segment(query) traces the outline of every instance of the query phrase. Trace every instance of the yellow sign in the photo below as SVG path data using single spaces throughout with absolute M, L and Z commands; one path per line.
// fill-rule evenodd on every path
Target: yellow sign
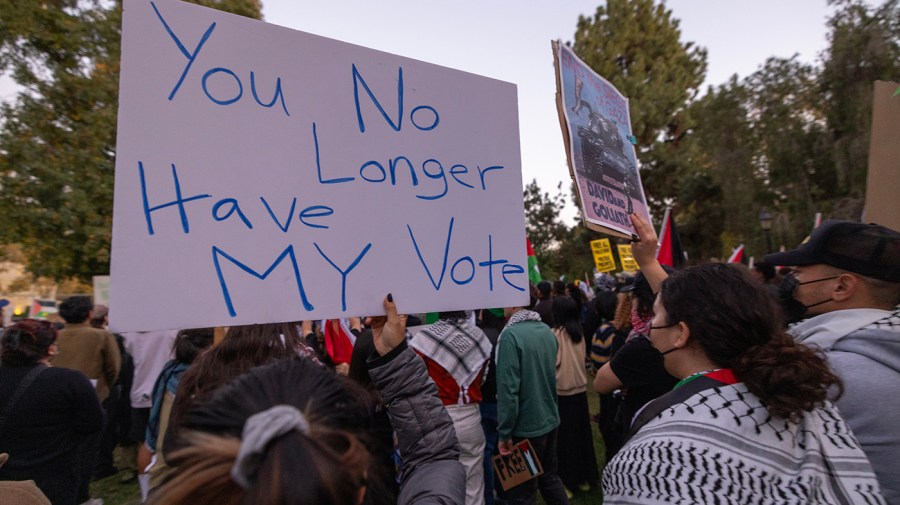
M 609 239 L 598 239 L 590 242 L 595 265 L 598 272 L 606 272 L 616 270 L 616 266 Z
M 620 260 L 622 264 L 623 270 L 628 271 L 635 271 L 640 269 L 633 257 L 630 244 L 618 244 L 618 251 Z

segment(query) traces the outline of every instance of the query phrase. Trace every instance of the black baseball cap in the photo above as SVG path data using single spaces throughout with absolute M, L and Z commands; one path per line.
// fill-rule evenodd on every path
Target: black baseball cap
M 865 276 L 890 282 L 900 282 L 900 233 L 880 225 L 838 220 L 826 220 L 808 236 L 795 250 L 765 255 L 764 260 L 769 263 L 784 266 L 799 266 L 817 264 L 825 264 Z

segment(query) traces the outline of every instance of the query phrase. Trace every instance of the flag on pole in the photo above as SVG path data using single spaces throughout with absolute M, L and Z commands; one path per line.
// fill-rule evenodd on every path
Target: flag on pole
M 729 263 L 741 263 L 742 261 L 744 250 L 744 244 L 740 244 L 737 248 L 734 249 L 731 255 L 727 261 Z
M 333 319 L 322 321 L 322 326 L 327 354 L 335 364 L 350 363 L 353 349 L 356 339 L 353 333 L 350 331 L 348 319 Z
M 529 281 L 536 285 L 542 280 L 541 274 L 537 263 L 537 259 L 530 240 L 527 236 L 526 239 Z
M 679 268 L 683 266 L 685 261 L 685 256 L 671 211 L 671 207 L 667 207 L 665 213 L 659 237 L 659 249 L 657 255 L 657 259 L 660 264 L 670 266 L 674 268 Z

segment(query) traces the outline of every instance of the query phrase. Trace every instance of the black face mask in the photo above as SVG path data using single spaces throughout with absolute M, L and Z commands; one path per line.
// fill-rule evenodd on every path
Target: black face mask
M 779 300 L 784 311 L 788 325 L 804 319 L 807 315 L 808 309 L 831 301 L 830 297 L 814 304 L 806 305 L 797 300 L 794 296 L 795 291 L 799 286 L 833 279 L 839 277 L 838 275 L 800 283 L 792 273 L 784 276 L 783 280 L 778 287 Z

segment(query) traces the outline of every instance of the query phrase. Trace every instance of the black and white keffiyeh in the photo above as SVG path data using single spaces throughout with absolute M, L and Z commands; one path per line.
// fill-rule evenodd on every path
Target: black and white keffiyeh
M 457 321 L 440 320 L 431 325 L 427 326 L 414 335 L 410 342 L 410 346 L 416 351 L 434 361 L 450 374 L 460 387 L 461 392 L 465 392 L 478 375 L 486 361 L 490 358 L 491 350 L 491 343 L 482 330 L 466 319 Z
M 526 321 L 542 321 L 540 315 L 536 312 L 529 310 L 525 309 L 521 309 L 513 314 L 509 319 L 503 329 L 504 331 L 508 328 L 516 324 Z
M 635 504 L 706 503 L 739 504 L 799 503 L 830 504 L 846 503 L 885 504 L 878 482 L 869 462 L 843 418 L 830 402 L 803 415 L 798 423 L 772 418 L 763 404 L 743 383 L 704 390 L 664 410 L 644 425 L 606 467 L 603 477 L 604 504 Z

